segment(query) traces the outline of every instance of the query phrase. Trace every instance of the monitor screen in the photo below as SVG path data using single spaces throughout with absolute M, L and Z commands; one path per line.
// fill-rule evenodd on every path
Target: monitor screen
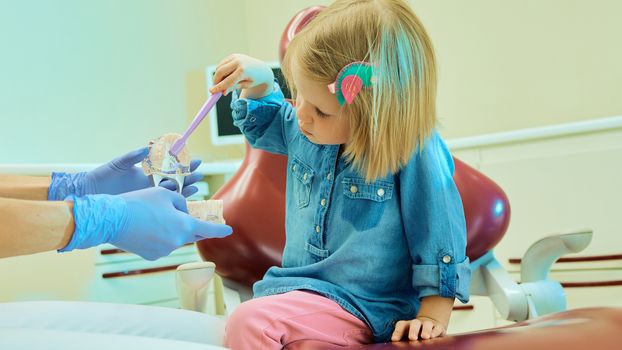
M 214 145 L 240 144 L 244 142 L 244 138 L 240 131 L 233 123 L 230 106 L 232 93 L 226 96 L 222 96 L 210 113 L 211 138 Z M 276 63 L 270 63 L 273 72 L 286 99 L 291 98 L 291 94 L 286 84 L 285 79 L 278 64 Z M 213 75 L 215 74 L 216 66 L 207 66 L 206 72 L 208 91 L 212 85 Z

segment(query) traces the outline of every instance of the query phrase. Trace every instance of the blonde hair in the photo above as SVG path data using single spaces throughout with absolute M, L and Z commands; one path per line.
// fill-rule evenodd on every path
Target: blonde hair
M 424 28 L 408 4 L 402 0 L 338 0 L 325 9 L 294 37 L 289 45 L 282 64 L 285 77 L 294 97 L 296 93 L 292 77 L 292 67 L 321 84 L 329 84 L 334 82 L 339 71 L 346 65 L 355 61 L 365 61 L 373 64 L 375 81 L 372 88 L 363 89 L 350 105 L 343 107 L 350 120 L 350 139 L 345 146 L 344 155 L 353 165 L 369 181 L 397 172 L 410 160 L 416 149 L 421 147 L 434 128 L 436 121 L 436 64 L 432 44 Z

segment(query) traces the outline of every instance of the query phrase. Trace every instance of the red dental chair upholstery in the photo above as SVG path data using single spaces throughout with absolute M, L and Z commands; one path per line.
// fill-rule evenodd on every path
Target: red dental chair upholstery
M 255 281 L 260 280 L 269 266 L 280 265 L 282 251 L 285 241 L 285 184 L 287 160 L 284 156 L 275 155 L 252 148 L 247 145 L 245 158 L 239 170 L 213 197 L 224 201 L 224 216 L 227 223 L 233 227 L 235 234 L 223 239 L 197 242 L 202 259 L 216 262 L 218 275 L 238 286 L 250 288 Z M 395 343 L 367 345 L 354 348 L 378 349 L 416 348 L 424 346 L 432 350 L 451 349 L 548 349 L 553 346 L 565 349 L 584 349 L 590 347 L 597 349 L 619 349 L 621 345 L 615 340 L 622 332 L 622 310 L 611 308 L 595 308 L 574 310 L 556 313 L 504 327 L 473 333 L 450 336 L 420 343 Z M 461 195 L 465 212 L 467 228 L 467 254 L 474 265 L 483 260 L 489 260 L 493 248 L 503 237 L 509 224 L 510 210 L 508 199 L 502 189 L 486 176 L 455 158 L 454 179 Z M 280 54 L 281 59 L 293 36 L 320 11 L 323 7 L 312 7 L 298 13 L 287 26 L 281 39 Z M 330 349 L 322 345 L 306 342 L 297 348 L 319 350 Z M 511 316 L 515 319 L 528 319 L 527 315 Z

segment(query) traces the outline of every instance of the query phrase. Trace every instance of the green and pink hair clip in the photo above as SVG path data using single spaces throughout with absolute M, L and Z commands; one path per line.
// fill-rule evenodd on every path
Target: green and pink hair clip
M 349 64 L 342 68 L 338 74 L 335 81 L 327 86 L 331 93 L 335 94 L 340 105 L 351 104 L 356 96 L 358 95 L 363 88 L 370 88 L 375 82 L 375 78 L 372 65 L 369 63 L 361 61 L 357 61 Z

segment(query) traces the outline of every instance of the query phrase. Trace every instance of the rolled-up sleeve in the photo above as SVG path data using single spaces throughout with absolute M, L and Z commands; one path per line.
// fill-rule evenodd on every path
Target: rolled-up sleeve
M 466 226 L 462 202 L 453 178 L 454 165 L 452 157 L 439 135 L 435 131 L 420 151 L 418 150 L 406 167 L 400 173 L 400 198 L 403 221 L 413 265 L 412 285 L 420 298 L 432 295 L 458 299 L 462 302 L 468 302 L 471 275 L 469 260 L 466 256 Z
M 288 133 L 295 121 L 295 113 L 292 106 L 284 100 L 284 96 L 278 84 L 275 81 L 273 92 L 270 94 L 257 100 L 244 98 L 239 98 L 239 91 L 233 91 L 231 106 L 233 122 L 242 132 L 252 147 L 262 149 L 272 153 L 283 154 L 287 154 L 287 148 L 289 138 Z

